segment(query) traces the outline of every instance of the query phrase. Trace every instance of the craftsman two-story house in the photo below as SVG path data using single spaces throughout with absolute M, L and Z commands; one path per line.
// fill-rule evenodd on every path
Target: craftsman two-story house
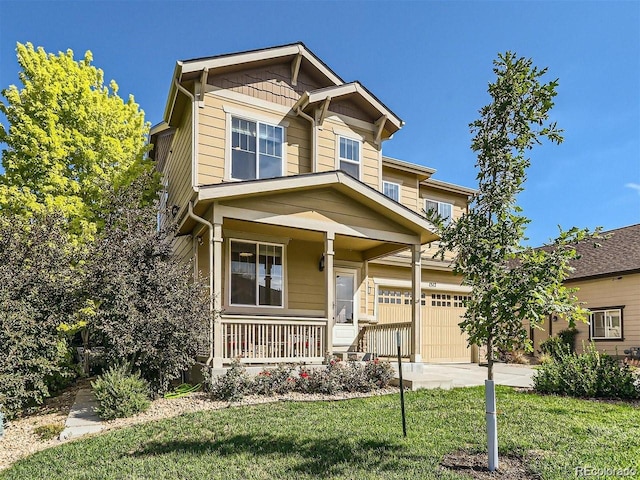
M 474 356 L 458 326 L 467 290 L 451 272 L 447 262 L 431 259 L 438 238 L 423 212 L 433 209 L 449 219 L 459 216 L 466 209 L 473 190 L 433 179 L 434 169 L 383 156 L 382 147 L 403 125 L 402 120 L 359 82 L 345 82 L 302 43 L 177 62 L 172 79 L 163 121 L 151 130 L 152 156 L 164 178 L 160 222 L 175 221 L 179 224 L 176 252 L 186 262 L 192 262 L 195 274 L 208 278 L 213 300 L 209 337 L 202 347 L 202 360 L 217 368 L 239 357 L 243 362 L 256 364 L 288 361 L 321 362 L 328 354 L 365 350 L 379 355 L 394 355 L 399 332 L 403 354 L 415 361 L 442 362 L 470 362 Z

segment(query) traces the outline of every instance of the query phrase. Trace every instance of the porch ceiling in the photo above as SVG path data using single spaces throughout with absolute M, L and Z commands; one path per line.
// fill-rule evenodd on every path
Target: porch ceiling
M 266 225 L 248 221 L 233 219 L 225 219 L 223 225 L 223 232 L 225 237 L 232 236 L 236 232 L 240 232 L 258 235 L 264 238 L 273 237 L 274 241 L 279 241 L 286 239 L 322 243 L 324 239 L 323 232 L 299 228 L 274 225 Z M 343 235 L 336 235 L 334 242 L 334 249 L 341 251 L 355 253 L 363 260 L 369 260 L 408 248 L 405 245 L 386 242 L 371 239 L 359 238 Z

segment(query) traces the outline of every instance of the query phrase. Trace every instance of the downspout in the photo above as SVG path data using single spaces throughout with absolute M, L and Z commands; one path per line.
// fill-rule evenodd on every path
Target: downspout
M 307 114 L 303 112 L 299 106 L 296 110 L 296 114 L 309 121 L 311 125 L 311 168 L 313 173 L 317 172 L 316 151 L 317 140 L 316 123 L 314 118 Z
M 209 307 L 210 312 L 209 327 L 209 357 L 206 362 L 206 366 L 210 366 L 213 360 L 214 353 L 213 350 L 214 313 L 214 286 L 213 271 L 214 267 L 213 260 L 213 241 L 214 229 L 213 224 L 203 218 L 198 216 L 193 213 L 193 201 L 190 201 L 188 207 L 188 211 L 187 213 L 188 217 L 199 223 L 203 224 L 209 229 L 209 288 L 210 292 Z
M 187 96 L 191 100 L 192 110 L 192 160 L 192 187 L 194 191 L 198 192 L 196 162 L 198 150 L 197 127 L 197 111 L 195 104 L 195 96 L 180 84 L 176 78 L 174 78 L 174 84 L 178 90 Z

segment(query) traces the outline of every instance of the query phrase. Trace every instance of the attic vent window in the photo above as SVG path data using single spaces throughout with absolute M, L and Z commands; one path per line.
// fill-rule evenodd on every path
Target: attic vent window
M 282 176 L 283 169 L 282 148 L 284 132 L 282 127 L 245 119 L 233 117 L 232 122 L 231 143 L 231 178 L 239 180 L 250 180 Z

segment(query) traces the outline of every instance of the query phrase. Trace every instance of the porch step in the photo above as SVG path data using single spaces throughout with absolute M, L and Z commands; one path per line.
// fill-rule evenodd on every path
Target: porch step
M 434 389 L 439 388 L 447 390 L 451 389 L 453 385 L 452 379 L 447 377 L 430 374 L 429 375 L 417 373 L 405 373 L 403 368 L 403 382 L 404 388 L 413 391 L 421 389 Z M 397 376 L 391 380 L 390 384 L 394 386 L 399 386 L 400 384 L 399 378 Z

